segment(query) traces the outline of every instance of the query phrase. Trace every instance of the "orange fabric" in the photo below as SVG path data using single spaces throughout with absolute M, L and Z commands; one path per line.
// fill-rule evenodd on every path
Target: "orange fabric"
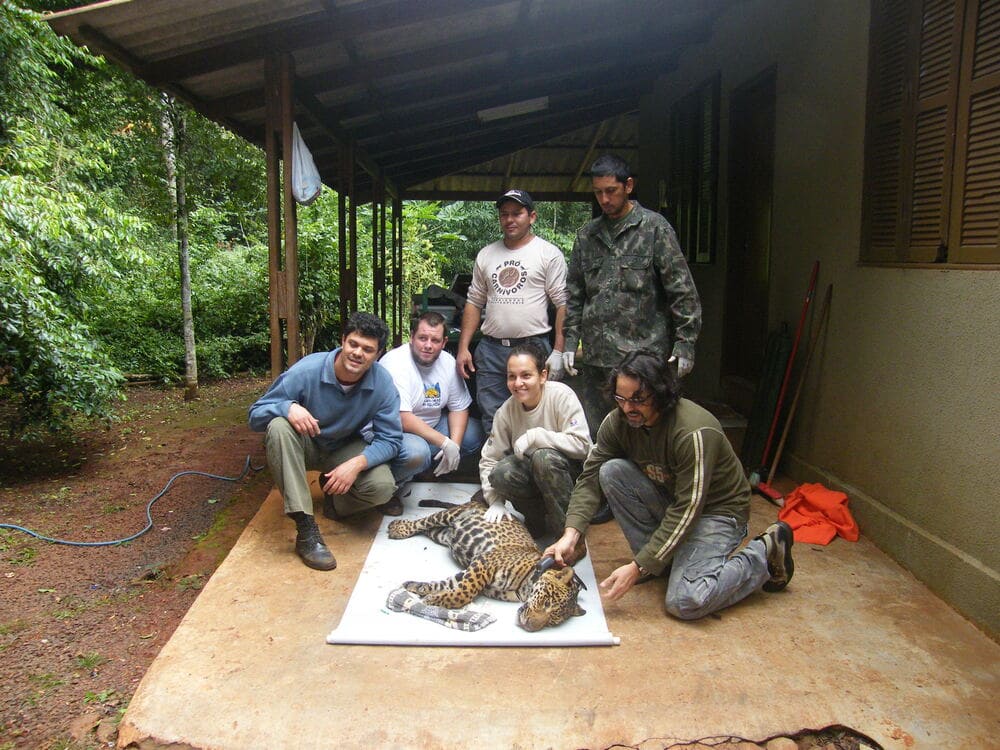
M 821 484 L 801 484 L 785 497 L 784 504 L 777 516 L 793 528 L 795 542 L 827 545 L 838 535 L 850 541 L 856 541 L 859 537 L 859 529 L 847 506 L 848 498 L 846 494 L 828 489 Z

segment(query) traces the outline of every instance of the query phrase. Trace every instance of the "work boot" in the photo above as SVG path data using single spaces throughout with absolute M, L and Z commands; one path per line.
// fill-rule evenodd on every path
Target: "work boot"
M 762 540 L 765 546 L 768 570 L 771 577 L 763 585 L 763 590 L 767 592 L 777 592 L 783 590 L 788 584 L 793 576 L 794 566 L 791 551 L 794 541 L 793 531 L 789 525 L 783 521 L 777 521 L 766 529 L 757 539 Z
M 314 569 L 326 571 L 335 569 L 337 565 L 336 559 L 330 550 L 325 544 L 323 539 L 312 515 L 300 512 L 291 514 L 296 523 L 297 531 L 295 546 L 296 552 L 307 566 Z

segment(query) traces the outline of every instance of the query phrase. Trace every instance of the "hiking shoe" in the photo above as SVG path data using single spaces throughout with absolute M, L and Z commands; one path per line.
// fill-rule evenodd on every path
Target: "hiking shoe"
M 295 550 L 306 566 L 318 570 L 326 571 L 336 569 L 337 561 L 325 543 L 314 521 L 311 516 L 307 516 L 307 520 L 297 524 L 298 528 L 295 545 Z
M 778 521 L 766 529 L 758 538 L 762 540 L 765 546 L 768 570 L 770 577 L 763 585 L 763 590 L 767 592 L 777 592 L 783 590 L 788 584 L 793 576 L 794 566 L 791 551 L 794 541 L 793 532 L 790 526 L 783 521 Z

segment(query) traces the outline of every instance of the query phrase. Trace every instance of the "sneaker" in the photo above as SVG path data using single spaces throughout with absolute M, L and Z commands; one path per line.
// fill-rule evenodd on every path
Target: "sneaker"
M 778 521 L 766 529 L 764 533 L 757 538 L 762 540 L 765 546 L 768 570 L 771 578 L 763 584 L 763 590 L 767 592 L 777 592 L 783 590 L 788 584 L 793 576 L 794 566 L 791 551 L 794 541 L 793 531 L 789 525 L 782 521 Z

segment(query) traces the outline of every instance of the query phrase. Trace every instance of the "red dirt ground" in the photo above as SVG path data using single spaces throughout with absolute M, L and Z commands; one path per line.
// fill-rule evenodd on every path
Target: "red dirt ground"
M 273 486 L 268 472 L 252 472 L 235 482 L 190 475 L 178 478 L 169 491 L 152 505 L 153 529 L 131 542 L 116 546 L 78 547 L 52 544 L 4 527 L 0 531 L 0 750 L 27 748 L 74 750 L 109 746 L 115 739 L 117 721 L 146 670 Z M 269 385 L 266 379 L 242 378 L 202 386 L 198 399 L 185 403 L 181 389 L 130 388 L 115 426 L 66 436 L 66 440 L 23 446 L 6 439 L 0 447 L 0 523 L 22 526 L 47 536 L 76 541 L 115 540 L 135 534 L 147 526 L 146 505 L 178 471 L 199 471 L 226 477 L 239 477 L 249 455 L 256 468 L 264 464 L 261 436 L 246 427 L 246 409 Z

